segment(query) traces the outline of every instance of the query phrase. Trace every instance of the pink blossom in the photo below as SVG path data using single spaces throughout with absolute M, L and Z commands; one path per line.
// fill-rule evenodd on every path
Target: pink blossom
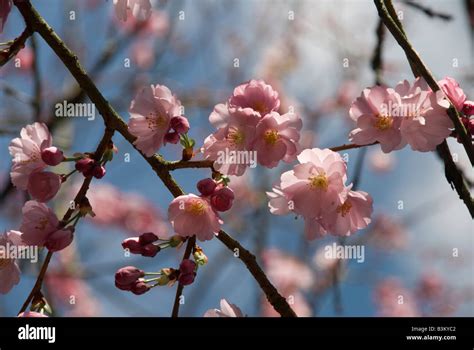
M 44 246 L 51 234 L 57 231 L 59 225 L 59 221 L 54 212 L 43 203 L 32 200 L 25 202 L 22 211 L 23 217 L 20 229 L 22 233 L 22 239 L 25 244 L 32 245 Z
M 269 85 L 262 80 L 251 80 L 247 83 L 242 84 L 235 88 L 232 96 L 230 97 L 229 102 L 230 107 L 246 108 L 250 108 L 259 113 L 262 117 L 273 111 L 277 111 L 280 105 L 280 101 L 278 97 L 278 93 Z
M 13 164 L 11 173 L 10 173 L 13 184 L 20 189 L 25 190 L 27 189 L 29 175 L 33 172 L 40 171 L 48 165 L 42 160 L 41 154 L 44 149 L 51 147 L 52 143 L 52 138 L 47 127 L 44 123 L 35 123 L 22 128 L 20 134 L 20 138 L 16 138 L 12 140 L 9 146 L 9 151 L 13 159 Z
M 242 175 L 245 171 L 247 167 L 251 166 L 251 145 L 253 141 L 258 120 L 258 115 L 250 108 L 242 109 L 228 109 L 226 117 L 217 122 L 217 125 L 226 125 L 205 139 L 203 148 L 204 158 L 214 160 L 214 168 L 221 173 L 228 175 Z
M 404 288 L 397 279 L 391 278 L 381 281 L 376 287 L 374 297 L 378 312 L 378 316 L 385 317 L 415 317 L 420 316 L 420 312 L 413 296 L 411 292 Z
M 224 299 L 221 299 L 220 304 L 220 309 L 210 309 L 206 311 L 203 317 L 224 317 L 222 318 L 231 317 L 233 318 L 238 317 L 244 317 L 244 316 L 240 308 Z
M 6 22 L 12 7 L 12 0 L 0 0 L 0 33 L 4 32 L 3 31 L 4 26 Z
M 203 241 L 212 239 L 219 231 L 222 221 L 212 207 L 208 200 L 197 196 L 193 194 L 183 195 L 176 198 L 170 203 L 168 210 L 168 216 L 176 234 L 185 237 L 196 235 L 199 240 Z
M 55 166 L 59 164 L 64 160 L 64 156 L 62 151 L 56 147 L 52 146 L 53 147 L 46 148 L 42 150 L 41 157 L 44 162 L 48 165 L 53 166 Z
M 160 239 L 153 233 L 148 232 L 143 234 L 138 237 L 132 237 L 127 239 L 122 242 L 122 247 L 129 250 L 133 254 L 141 254 L 142 256 L 153 257 L 161 250 L 159 246 L 152 244 Z
M 369 163 L 371 167 L 374 171 L 382 173 L 383 172 L 387 172 L 393 169 L 395 161 L 393 155 L 389 153 L 384 153 L 380 151 L 376 151 L 372 152 L 369 157 Z
M 256 128 L 256 134 L 253 142 L 251 148 L 257 152 L 257 159 L 259 164 L 271 168 L 276 167 L 281 160 L 289 163 L 295 160 L 299 150 L 299 146 L 298 142 L 300 138 L 300 132 L 302 125 L 301 119 L 295 113 L 289 113 L 281 115 L 276 112 L 271 112 L 263 117 L 259 122 Z
M 170 24 L 168 14 L 164 11 L 156 10 L 152 11 L 148 19 L 142 20 L 138 19 L 134 17 L 132 12 L 129 8 L 126 12 L 127 21 L 124 21 L 114 16 L 115 23 L 129 33 L 133 32 L 137 32 L 141 36 L 153 36 L 153 38 L 163 38 L 169 31 Z
M 5 256 L 0 256 L 0 294 L 7 294 L 14 286 L 18 284 L 20 280 L 20 276 L 21 272 L 15 259 L 11 259 Z M 11 230 L 6 233 L 0 235 L 0 246 L 6 247 L 4 251 L 8 251 L 7 246 L 17 246 L 21 245 L 21 232 Z
M 342 204 L 338 205 L 334 214 L 336 216 L 328 222 L 326 229 L 335 235 L 342 236 L 348 236 L 354 233 L 358 230 L 367 227 L 371 220 L 371 216 L 373 211 L 372 200 L 371 196 L 367 193 L 362 191 L 353 191 L 348 188 L 347 196 Z
M 19 51 L 16 56 L 17 57 L 15 58 L 19 60 L 19 64 L 18 66 L 22 71 L 27 72 L 31 70 L 35 59 L 33 51 L 30 47 L 25 47 Z
M 19 314 L 18 317 L 33 318 L 41 318 L 48 317 L 48 316 L 42 313 L 31 311 L 27 311 Z
M 443 96 L 441 92 L 434 94 L 429 88 L 423 78 L 418 78 L 411 87 L 407 81 L 400 82 L 394 90 L 401 96 L 401 103 L 400 108 L 402 112 L 403 119 L 400 129 L 404 140 L 410 145 L 413 150 L 424 152 L 433 151 L 444 139 L 450 135 L 453 124 L 449 118 L 444 107 L 441 106 Z
M 317 148 L 303 150 L 298 156 L 298 160 L 301 164 L 296 165 L 293 170 L 286 172 L 281 175 L 281 181 L 280 188 L 286 199 L 291 202 L 293 212 L 308 218 L 318 218 L 324 213 L 335 209 L 341 203 L 341 194 L 344 189 L 344 184 L 346 180 L 346 164 L 338 154 L 328 149 L 321 150 Z
M 210 196 L 210 202 L 214 210 L 222 212 L 229 210 L 232 206 L 235 196 L 234 197 L 234 192 L 228 187 L 222 187 L 218 189 Z
M 120 289 L 125 290 L 129 290 L 137 283 L 139 279 L 145 276 L 144 271 L 137 268 L 133 266 L 127 266 L 118 270 L 115 275 L 115 285 Z
M 184 259 L 181 263 L 179 269 L 180 273 L 178 277 L 178 280 L 180 284 L 184 285 L 188 285 L 193 283 L 196 275 L 196 263 L 193 261 L 188 259 Z
M 46 172 L 35 172 L 30 174 L 27 188 L 30 195 L 33 199 L 39 202 L 46 202 L 52 199 L 56 195 L 59 190 L 61 186 L 62 180 L 61 176 L 54 173 L 44 171 Z
M 208 178 L 200 180 L 197 184 L 197 188 L 200 193 L 205 196 L 209 196 L 214 193 L 214 189 L 215 190 L 217 186 L 216 182 L 213 179 L 209 178 Z
M 466 100 L 466 96 L 464 92 L 460 87 L 458 82 L 454 79 L 450 77 L 446 77 L 438 82 L 438 84 L 444 93 L 453 104 L 458 111 L 462 111 L 463 105 Z
M 351 131 L 349 136 L 351 141 L 359 145 L 366 145 L 378 141 L 381 145 L 382 150 L 386 153 L 402 148 L 407 144 L 403 141 L 400 129 L 401 120 L 400 115 L 393 115 L 392 106 L 396 110 L 401 104 L 400 96 L 392 89 L 380 86 L 376 86 L 369 89 L 364 89 L 360 97 L 355 100 L 352 105 L 349 112 L 351 118 L 357 122 L 357 128 Z
M 56 231 L 49 235 L 46 241 L 45 246 L 48 250 L 52 252 L 56 252 L 64 249 L 72 243 L 74 235 L 74 228 L 70 227 L 60 229 Z
M 465 116 L 469 117 L 474 115 L 474 102 L 472 101 L 465 101 L 463 105 L 463 107 L 462 111 Z
M 133 62 L 141 69 L 146 69 L 150 68 L 153 63 L 155 58 L 155 54 L 154 49 L 152 42 L 146 40 L 142 40 L 138 39 L 134 44 L 131 49 L 131 54 Z
M 116 15 L 119 20 L 126 21 L 127 19 L 128 10 L 130 9 L 134 17 L 140 20 L 146 20 L 150 16 L 152 7 L 150 1 L 151 0 L 113 0 Z
M 274 248 L 263 251 L 262 257 L 266 273 L 268 277 L 276 287 L 284 293 L 290 293 L 296 289 L 307 290 L 313 286 L 315 279 L 312 271 L 304 262 L 277 249 Z
M 160 85 L 152 85 L 141 90 L 136 96 L 132 103 L 129 111 L 131 116 L 129 123 L 129 129 L 131 133 L 137 137 L 134 143 L 138 149 L 142 151 L 147 156 L 151 156 L 164 145 L 168 141 L 164 138 L 170 131 L 170 122 L 172 117 L 180 116 L 181 110 L 181 104 L 166 86 Z

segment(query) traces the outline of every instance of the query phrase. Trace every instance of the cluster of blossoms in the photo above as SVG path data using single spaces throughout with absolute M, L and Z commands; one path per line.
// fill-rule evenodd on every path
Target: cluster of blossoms
M 305 234 L 308 239 L 314 239 L 326 235 L 328 232 L 339 236 L 347 236 L 367 226 L 370 222 L 373 209 L 371 196 L 365 192 L 351 190 L 352 185 L 346 186 L 346 164 L 339 154 L 327 149 L 322 150 L 315 148 L 302 151 L 298 156 L 299 163 L 293 169 L 282 174 L 280 183 L 271 191 L 266 193 L 270 197 L 269 205 L 271 213 L 278 215 L 284 215 L 292 212 L 303 217 L 305 221 Z
M 179 142 L 182 135 L 187 133 L 190 127 L 187 118 L 181 115 L 183 109 L 179 100 L 171 92 L 165 85 L 152 85 L 142 89 L 136 96 L 132 102 L 129 111 L 131 116 L 128 124 L 130 132 L 137 138 L 133 144 L 147 156 L 152 156 L 155 152 L 168 143 L 175 144 Z
M 170 204 L 168 210 L 168 216 L 171 223 L 176 234 L 185 237 L 196 235 L 199 240 L 204 241 L 212 239 L 219 231 L 223 222 L 218 213 L 229 210 L 232 206 L 234 198 L 234 194 L 232 190 L 226 186 L 224 179 L 217 181 L 209 178 L 198 181 L 197 188 L 201 195 L 189 194 L 180 196 L 174 199 Z
M 233 94 L 226 103 L 216 105 L 209 118 L 212 125 L 217 128 L 216 132 L 210 135 L 205 139 L 203 148 L 204 158 L 214 161 L 214 168 L 221 173 L 228 175 L 242 175 L 248 166 L 255 166 L 255 160 L 260 165 L 270 168 L 277 166 L 280 161 L 293 162 L 300 150 L 299 140 L 302 122 L 298 115 L 291 111 L 283 115 L 279 114 L 280 100 L 276 91 L 262 80 L 252 80 L 235 88 Z M 252 158 L 256 155 L 256 160 Z
M 465 94 L 454 79 L 448 77 L 438 82 L 442 90 L 434 93 L 423 78 L 417 78 L 412 85 L 406 80 L 399 83 L 394 89 L 383 86 L 377 86 L 363 90 L 362 94 L 353 102 L 349 112 L 351 117 L 357 124 L 357 128 L 351 131 L 349 137 L 356 145 L 366 145 L 376 142 L 380 143 L 382 149 L 385 153 L 401 149 L 409 144 L 413 150 L 424 152 L 432 151 L 449 136 L 452 134 L 453 124 L 446 111 L 451 102 L 459 112 L 465 113 L 462 120 L 471 135 L 474 128 L 474 121 L 469 118 L 473 112 L 473 103 L 466 100 Z

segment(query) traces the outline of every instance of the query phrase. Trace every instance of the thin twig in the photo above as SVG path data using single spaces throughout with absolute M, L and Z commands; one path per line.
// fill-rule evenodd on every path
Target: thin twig
M 179 315 L 180 300 L 183 292 L 184 286 L 180 283 L 178 281 L 178 285 L 176 293 L 172 311 L 172 317 L 176 319 Z M 189 259 L 190 256 L 195 245 L 196 239 L 195 235 L 188 240 L 183 258 L 182 260 Z

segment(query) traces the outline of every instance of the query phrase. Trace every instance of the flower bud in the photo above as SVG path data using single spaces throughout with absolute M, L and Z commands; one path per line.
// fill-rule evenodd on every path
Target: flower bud
M 141 247 L 141 255 L 145 257 L 152 257 L 156 256 L 157 253 L 161 251 L 161 248 L 158 246 L 151 243 Z
M 160 238 L 153 233 L 151 232 L 147 232 L 142 234 L 138 237 L 138 242 L 142 245 L 144 245 L 155 242 Z
M 170 124 L 171 128 L 173 129 L 179 134 L 187 133 L 190 127 L 189 122 L 187 118 L 183 116 L 176 116 L 172 118 L 171 117 Z
M 122 243 L 122 246 L 124 249 L 128 249 L 132 254 L 141 254 L 142 249 L 142 245 L 139 242 L 139 238 L 137 237 L 126 238 Z
M 196 268 L 196 263 L 193 261 L 189 259 L 185 259 L 181 262 L 179 270 L 181 274 L 185 274 L 194 273 Z
M 89 158 L 83 158 L 75 162 L 75 169 L 85 175 L 84 173 L 87 172 L 91 171 L 92 167 L 94 166 L 95 162 L 93 159 Z
M 200 193 L 204 196 L 209 196 L 214 193 L 214 189 L 215 190 L 217 186 L 216 182 L 213 179 L 209 178 L 208 178 L 200 180 L 197 184 L 197 188 Z
M 52 199 L 56 195 L 59 190 L 62 183 L 62 179 L 61 176 L 54 173 L 45 171 L 46 172 L 34 172 L 29 175 L 27 189 L 31 197 L 36 200 L 40 202 L 46 202 Z
M 132 286 L 131 291 L 136 295 L 141 295 L 145 293 L 150 290 L 150 288 L 146 283 L 142 281 L 138 281 Z
M 190 273 L 186 274 L 180 274 L 179 278 L 178 279 L 179 283 L 184 286 L 189 285 L 193 283 L 195 278 L 195 273 Z
M 48 250 L 52 252 L 56 252 L 62 250 L 67 247 L 72 243 L 74 235 L 74 227 L 68 227 L 63 229 L 58 230 L 50 235 L 47 239 L 45 246 Z
M 215 192 L 211 197 L 210 201 L 212 206 L 216 211 L 220 211 L 223 212 L 229 210 L 232 206 L 234 198 L 234 194 L 232 190 L 231 189 L 227 187 L 223 187 Z
M 49 147 L 42 150 L 41 155 L 42 160 L 48 165 L 51 166 L 55 166 L 59 164 L 64 160 L 64 156 L 62 151 L 56 147 L 52 146 L 53 147 Z
M 104 177 L 106 173 L 106 168 L 100 165 L 96 164 L 92 169 L 92 174 L 95 178 L 100 179 Z
M 164 140 L 166 141 L 164 142 L 175 144 L 179 142 L 180 137 L 179 133 L 175 132 L 168 132 L 165 136 Z
M 140 278 L 145 276 L 144 271 L 132 266 L 128 266 L 120 269 L 116 272 L 115 277 L 115 285 L 120 289 L 126 290 L 130 290 L 133 286 L 138 280 Z
M 463 107 L 462 111 L 464 115 L 468 117 L 474 115 L 474 102 L 472 101 L 465 101 Z

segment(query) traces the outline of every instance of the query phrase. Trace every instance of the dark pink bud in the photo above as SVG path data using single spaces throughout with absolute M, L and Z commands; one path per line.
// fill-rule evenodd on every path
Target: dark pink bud
M 95 163 L 95 162 L 93 159 L 89 158 L 85 158 L 78 160 L 75 164 L 75 169 L 81 173 L 90 172 L 93 167 Z
M 180 274 L 180 276 L 178 278 L 179 283 L 184 286 L 187 285 L 192 284 L 194 281 L 195 277 L 195 273 L 188 273 L 186 274 Z
M 189 259 L 185 259 L 181 262 L 179 270 L 181 274 L 186 274 L 193 273 L 195 272 L 196 264 L 195 262 Z
M 64 156 L 62 151 L 56 147 L 52 146 L 53 147 L 49 147 L 42 150 L 41 155 L 42 160 L 48 165 L 53 166 L 55 166 L 59 164 L 64 160 Z
M 230 188 L 226 187 L 223 187 L 215 192 L 211 197 L 210 201 L 212 206 L 216 211 L 220 211 L 223 212 L 229 210 L 232 206 L 234 198 L 235 197 L 233 192 Z
M 217 185 L 214 180 L 210 178 L 200 180 L 197 184 L 197 188 L 200 193 L 204 196 L 209 196 L 209 195 L 213 194 L 214 191 Z
M 128 266 L 120 269 L 116 272 L 115 277 L 115 283 L 117 287 L 121 286 L 123 290 L 130 290 L 125 288 L 132 288 L 133 284 L 137 282 L 139 278 L 144 277 L 145 275 L 144 271 L 132 266 Z
M 137 237 L 132 237 L 127 239 L 126 239 L 122 242 L 122 246 L 124 249 L 128 249 L 132 254 L 141 254 L 142 250 L 142 246 L 139 242 L 139 238 Z
M 468 117 L 474 115 L 474 102 L 472 101 L 465 101 L 463 107 L 462 111 L 464 115 Z
M 160 247 L 151 243 L 144 246 L 142 246 L 141 255 L 147 257 L 154 257 L 161 249 Z
M 97 165 L 93 167 L 92 174 L 95 178 L 100 179 L 104 177 L 106 173 L 106 171 L 105 167 L 98 165 Z
M 138 242 L 142 245 L 146 245 L 150 243 L 152 243 L 158 240 L 159 238 L 154 233 L 150 232 L 148 232 L 141 234 L 138 238 Z
M 52 252 L 56 252 L 62 250 L 67 247 L 72 243 L 74 234 L 74 228 L 70 227 L 56 231 L 48 236 L 45 246 L 48 250 Z
M 176 116 L 172 118 L 171 117 L 170 124 L 171 128 L 173 129 L 179 134 L 187 133 L 190 127 L 190 126 L 189 122 L 187 118 L 183 116 Z
M 168 132 L 165 136 L 165 138 L 164 138 L 167 143 L 170 143 L 175 144 L 179 142 L 180 137 L 179 133 L 175 132 Z
M 467 130 L 469 134 L 474 135 L 474 119 L 470 119 L 469 117 L 462 116 L 464 117 L 461 117 L 461 120 Z
M 147 292 L 150 288 L 150 287 L 145 284 L 146 283 L 142 281 L 138 281 L 133 285 L 131 289 L 132 293 L 136 294 L 137 295 L 141 295 Z

